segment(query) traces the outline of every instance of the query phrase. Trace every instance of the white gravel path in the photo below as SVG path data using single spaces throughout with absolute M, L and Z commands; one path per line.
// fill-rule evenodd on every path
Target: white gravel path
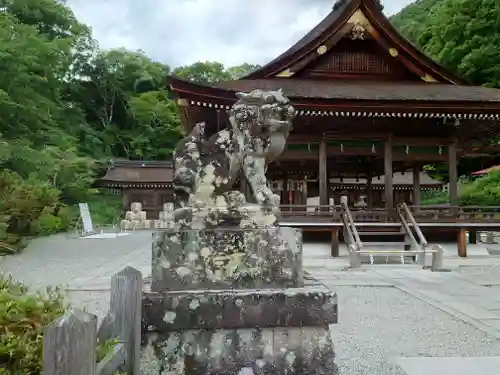
M 333 340 L 336 345 L 337 361 L 342 375 L 402 375 L 403 373 L 392 365 L 391 358 L 403 356 L 415 357 L 422 356 L 494 356 L 500 354 L 500 340 L 488 337 L 485 333 L 395 288 L 387 287 L 331 287 L 338 293 L 339 303 L 339 324 L 331 326 Z

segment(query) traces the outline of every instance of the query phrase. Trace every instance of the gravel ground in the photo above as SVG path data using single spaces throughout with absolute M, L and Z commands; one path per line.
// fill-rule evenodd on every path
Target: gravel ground
M 500 341 L 486 336 L 483 332 L 394 288 L 356 287 L 334 287 L 339 299 L 339 324 L 332 326 L 332 336 L 336 347 L 338 364 L 342 375 L 406 375 L 391 365 L 391 358 L 399 356 L 487 356 L 500 354 Z M 18 255 L 0 258 L 0 270 L 12 273 L 16 279 L 23 280 L 33 286 L 67 283 L 76 278 L 102 274 L 104 270 L 130 260 L 130 256 L 136 257 L 137 249 L 150 248 L 151 232 L 143 232 L 112 240 L 84 239 L 77 240 L 68 238 L 64 235 L 38 239 L 32 242 L 27 250 Z M 70 293 L 71 301 L 100 315 L 106 311 L 109 303 L 109 293 L 103 292 L 75 291 Z M 470 274 L 494 274 L 499 272 L 498 266 L 462 267 L 459 272 Z M 143 375 L 151 373 L 144 367 Z
M 458 273 L 467 274 L 478 274 L 485 275 L 489 274 L 498 275 L 500 274 L 500 266 L 498 265 L 485 265 L 483 266 L 463 266 L 458 268 L 457 271 Z
M 113 239 L 86 239 L 70 238 L 64 234 L 57 235 L 33 240 L 26 249 L 17 255 L 0 257 L 0 271 L 12 274 L 15 279 L 25 282 L 34 287 L 41 287 L 45 285 L 56 285 L 70 282 L 76 278 L 89 276 L 93 274 L 100 274 L 99 268 L 108 266 L 122 259 L 135 250 L 151 247 L 151 232 L 146 231 L 134 233 L 130 235 Z
M 391 365 L 391 358 L 402 356 L 416 357 L 421 356 L 494 356 L 500 354 L 500 341 L 489 337 L 483 332 L 403 292 L 393 288 L 334 287 L 339 299 L 339 324 L 332 326 L 332 337 L 336 345 L 337 359 L 341 375 L 405 375 L 402 371 Z

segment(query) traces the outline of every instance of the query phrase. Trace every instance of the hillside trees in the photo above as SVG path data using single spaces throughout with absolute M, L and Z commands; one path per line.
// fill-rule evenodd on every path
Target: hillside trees
M 427 54 L 472 83 L 478 85 L 483 85 L 500 88 L 500 2 L 493 0 L 419 0 L 404 9 L 392 18 L 395 25 L 408 38 Z
M 2 64 L 2 73 L 0 77 L 0 137 L 1 151 L 0 197 L 0 240 L 16 246 L 21 244 L 23 236 L 39 234 L 41 221 L 54 220 L 53 227 L 59 228 L 64 219 L 56 216 L 61 207 L 61 198 L 78 199 L 73 182 L 89 180 L 92 173 L 90 168 L 91 160 L 77 153 L 77 141 L 74 136 L 85 123 L 83 117 L 62 98 L 63 79 L 71 69 L 76 44 L 81 34 L 87 31 L 83 26 L 73 33 L 69 30 L 79 25 L 74 18 L 65 18 L 68 9 L 54 1 L 51 8 L 37 8 L 41 4 L 34 1 L 4 2 L 4 10 L 0 15 L 0 53 Z M 66 122 L 67 117 L 73 119 L 71 123 Z M 65 159 L 63 163 L 60 158 L 62 153 Z M 69 178 L 66 182 L 62 176 Z
M 87 26 L 78 22 L 71 10 L 63 2 L 56 0 L 2 0 L 0 16 L 0 54 L 2 66 L 0 77 L 0 228 L 0 253 L 22 246 L 26 237 L 43 234 L 65 229 L 74 218 L 75 212 L 69 208 L 77 203 L 91 199 L 90 189 L 105 161 L 115 158 L 142 160 L 162 160 L 169 159 L 176 144 L 182 136 L 179 116 L 166 84 L 166 76 L 172 72 L 169 66 L 153 61 L 142 52 L 119 49 L 104 51 L 99 49 Z M 238 78 L 258 67 L 250 64 L 229 68 L 215 62 L 201 62 L 175 69 L 174 73 L 186 79 L 207 84 Z M 119 205 L 98 203 L 98 209 L 113 207 L 119 210 Z M 110 218 L 115 214 L 106 210 L 106 214 L 93 216 Z
M 169 70 L 168 66 L 152 61 L 141 52 L 132 52 L 121 49 L 98 52 L 95 58 L 85 72 L 85 76 L 69 88 L 69 95 L 82 109 L 91 128 L 90 132 L 84 133 L 87 138 L 83 151 L 97 157 L 107 157 L 156 160 L 170 157 L 173 148 L 181 136 L 180 123 L 176 109 L 166 89 L 165 80 Z
M 245 63 L 238 66 L 226 68 L 224 65 L 218 62 L 213 62 L 208 61 L 204 62 L 197 62 L 193 64 L 179 67 L 173 70 L 172 74 L 186 80 L 205 85 L 209 85 L 217 83 L 217 82 L 231 80 L 240 78 L 256 69 L 260 67 L 259 65 Z

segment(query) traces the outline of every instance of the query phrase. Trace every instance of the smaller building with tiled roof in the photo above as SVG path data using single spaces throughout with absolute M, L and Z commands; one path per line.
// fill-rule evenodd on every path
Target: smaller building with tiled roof
M 123 198 L 123 207 L 124 211 L 130 210 L 131 203 L 136 202 L 142 203 L 143 210 L 146 211 L 147 218 L 153 220 L 157 219 L 159 213 L 162 209 L 164 203 L 172 201 L 173 168 L 171 161 L 141 161 L 119 160 L 111 160 L 106 173 L 99 181 L 100 186 L 112 189 L 118 189 Z

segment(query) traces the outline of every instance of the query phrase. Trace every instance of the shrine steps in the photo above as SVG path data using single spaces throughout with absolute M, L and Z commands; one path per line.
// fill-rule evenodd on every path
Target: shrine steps
M 409 251 L 408 243 L 406 245 L 406 233 L 400 231 L 372 230 L 358 230 L 358 233 L 362 246 L 357 252 L 361 263 L 378 264 L 399 264 L 414 263 L 415 256 L 416 254 Z

